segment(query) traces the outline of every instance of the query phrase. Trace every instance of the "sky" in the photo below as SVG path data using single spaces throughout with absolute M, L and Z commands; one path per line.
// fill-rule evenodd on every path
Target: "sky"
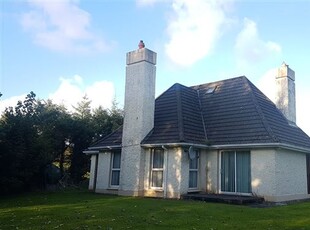
M 274 100 L 275 82 L 278 67 L 285 61 L 295 72 L 297 117 L 297 125 L 310 135 L 310 72 L 309 67 L 310 55 L 310 0 L 238 0 L 76 0 L 0 0 L 0 91 L 3 95 L 0 99 L 0 111 L 9 106 L 15 106 L 18 100 L 23 100 L 30 91 L 34 92 L 39 99 L 52 99 L 54 103 L 63 104 L 70 110 L 86 95 L 92 102 L 92 108 L 100 106 L 110 108 L 114 99 L 122 109 L 124 101 L 126 53 L 138 48 L 139 41 L 143 40 L 147 48 L 157 53 L 156 97 L 175 83 L 191 86 L 244 75 L 272 100 Z

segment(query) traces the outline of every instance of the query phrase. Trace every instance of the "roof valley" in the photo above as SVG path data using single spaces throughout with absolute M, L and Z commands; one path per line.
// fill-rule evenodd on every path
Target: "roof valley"
M 208 142 L 208 137 L 207 133 L 206 126 L 202 110 L 202 106 L 200 96 L 200 90 L 199 88 L 195 91 L 197 91 L 197 95 L 199 104 L 199 113 L 200 111 L 203 127 L 203 129 L 206 141 Z

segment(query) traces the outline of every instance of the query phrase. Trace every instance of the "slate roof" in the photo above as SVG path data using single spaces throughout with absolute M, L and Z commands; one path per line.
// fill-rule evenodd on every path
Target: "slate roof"
M 111 133 L 111 134 L 100 139 L 88 148 L 89 149 L 100 149 L 121 148 L 122 138 L 122 133 L 123 127 L 121 126 L 115 131 Z
M 255 144 L 264 145 L 272 144 L 287 145 L 293 146 L 310 150 L 310 138 L 299 128 L 295 125 L 290 125 L 288 121 L 284 116 L 268 98 L 253 84 L 249 81 L 245 76 L 189 87 L 184 86 L 176 83 L 155 100 L 155 113 L 154 128 L 140 144 L 147 145 L 185 143 L 197 144 L 206 146 L 245 145 L 251 145 Z M 114 133 L 96 143 L 93 147 L 97 148 L 106 146 L 121 145 L 122 128 L 121 128 Z

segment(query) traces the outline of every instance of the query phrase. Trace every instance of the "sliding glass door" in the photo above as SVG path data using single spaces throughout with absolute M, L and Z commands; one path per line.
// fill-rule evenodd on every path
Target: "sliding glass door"
M 251 181 L 250 158 L 250 151 L 223 151 L 221 154 L 221 192 L 242 193 L 251 193 Z

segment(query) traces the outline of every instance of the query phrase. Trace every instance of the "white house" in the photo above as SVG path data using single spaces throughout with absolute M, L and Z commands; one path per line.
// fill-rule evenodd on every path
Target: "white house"
M 144 47 L 127 53 L 124 125 L 120 129 L 95 143 L 84 152 L 91 156 L 91 163 L 89 189 L 99 193 L 111 193 L 120 195 L 177 198 L 184 194 L 195 192 L 204 192 L 216 194 L 237 194 L 262 197 L 268 201 L 283 201 L 310 198 L 310 163 L 310 139 L 295 123 L 296 116 L 295 107 L 295 73 L 284 63 L 280 68 L 276 78 L 278 90 L 277 95 L 277 106 L 272 102 L 244 76 L 189 87 L 176 83 L 155 99 L 156 53 Z

